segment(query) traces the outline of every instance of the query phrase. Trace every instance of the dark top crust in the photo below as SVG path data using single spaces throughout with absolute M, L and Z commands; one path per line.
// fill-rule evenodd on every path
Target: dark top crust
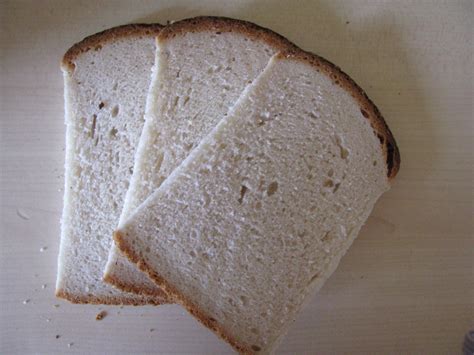
M 374 103 L 370 100 L 365 92 L 345 73 L 337 66 L 325 59 L 317 55 L 295 47 L 294 49 L 282 52 L 278 54 L 277 59 L 283 59 L 298 60 L 306 62 L 315 67 L 317 71 L 321 71 L 328 75 L 336 85 L 340 86 L 348 91 L 354 99 L 356 99 L 360 107 L 361 115 L 369 121 L 374 132 L 381 144 L 386 163 L 388 180 L 390 181 L 397 175 L 400 165 L 400 154 L 395 140 L 389 128 L 379 110 Z
M 217 34 L 228 32 L 238 33 L 243 35 L 251 40 L 258 40 L 266 42 L 278 50 L 286 50 L 290 48 L 297 48 L 294 44 L 284 37 L 268 29 L 246 21 L 222 17 L 203 16 L 183 20 L 172 23 L 164 28 L 157 37 L 158 41 L 163 42 L 174 37 L 188 33 L 203 32 L 213 32 Z
M 131 24 L 111 28 L 87 37 L 72 46 L 65 54 L 62 60 L 61 65 L 62 69 L 68 71 L 73 71 L 75 67 L 74 62 L 79 55 L 92 49 L 96 50 L 100 50 L 102 46 L 107 43 L 121 38 L 135 36 L 151 36 L 156 37 L 162 29 L 164 27 L 159 24 Z

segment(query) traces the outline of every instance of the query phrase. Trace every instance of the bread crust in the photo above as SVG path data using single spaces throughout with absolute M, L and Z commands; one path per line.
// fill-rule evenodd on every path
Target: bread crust
M 229 32 L 238 33 L 243 35 L 250 40 L 258 40 L 263 41 L 272 46 L 276 49 L 281 51 L 293 48 L 297 49 L 296 45 L 281 35 L 269 29 L 262 27 L 250 22 L 224 17 L 200 16 L 179 21 L 166 26 L 157 36 L 157 42 L 164 43 L 168 40 L 187 33 L 204 32 L 212 32 L 219 34 Z
M 390 182 L 397 174 L 400 166 L 400 156 L 397 144 L 388 126 L 376 105 L 370 99 L 365 92 L 349 75 L 342 71 L 339 67 L 322 57 L 310 52 L 305 51 L 296 47 L 290 50 L 280 52 L 275 59 L 282 60 L 298 60 L 309 64 L 315 67 L 317 71 L 321 71 L 331 78 L 334 84 L 338 85 L 350 93 L 353 98 L 356 99 L 360 107 L 361 115 L 369 121 L 374 132 L 380 142 L 386 163 L 387 173 L 387 177 Z
M 165 299 L 162 300 L 157 297 L 146 297 L 136 296 L 136 298 L 132 298 L 109 296 L 98 297 L 93 295 L 87 296 L 80 296 L 70 293 L 65 290 L 60 289 L 56 291 L 55 296 L 66 300 L 72 303 L 77 304 L 83 304 L 106 305 L 130 305 L 134 306 L 151 305 L 155 305 L 168 304 L 169 302 Z
M 123 291 L 136 294 L 145 297 L 152 297 L 156 298 L 162 301 L 157 301 L 157 304 L 173 303 L 165 292 L 160 289 L 146 287 L 148 288 L 138 287 L 128 283 L 124 283 L 123 281 L 116 277 L 112 274 L 106 273 L 103 278 L 104 282 L 112 285 Z
M 122 38 L 136 36 L 157 36 L 164 27 L 160 24 L 129 24 L 111 28 L 84 38 L 83 40 L 73 45 L 64 55 L 61 62 L 61 68 L 66 71 L 71 72 L 76 68 L 74 62 L 78 56 L 92 49 L 96 50 L 100 50 L 102 45 L 116 40 Z

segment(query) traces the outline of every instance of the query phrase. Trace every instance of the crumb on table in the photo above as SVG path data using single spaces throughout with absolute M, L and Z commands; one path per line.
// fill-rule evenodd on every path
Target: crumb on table
M 107 314 L 107 312 L 106 311 L 103 311 L 99 312 L 96 316 L 96 320 L 98 320 L 98 321 L 103 319 Z

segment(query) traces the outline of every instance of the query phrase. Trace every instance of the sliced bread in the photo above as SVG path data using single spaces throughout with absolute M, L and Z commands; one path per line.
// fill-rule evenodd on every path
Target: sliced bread
M 294 47 L 289 41 L 271 31 L 247 22 L 225 18 L 211 17 L 198 17 L 177 22 L 164 28 L 157 37 L 156 65 L 153 76 L 153 81 L 147 101 L 147 117 L 135 160 L 134 170 L 120 220 L 126 219 L 133 210 L 150 195 L 179 164 L 210 130 L 221 120 L 238 98 L 241 93 L 265 67 L 272 55 L 278 51 Z M 142 284 L 144 279 L 129 277 L 135 275 L 116 247 L 112 247 L 103 279 L 125 290 L 134 290 L 138 292 L 149 289 Z
M 317 291 L 333 272 L 371 212 L 379 196 L 390 187 L 390 181 L 398 171 L 400 159 L 394 139 L 378 110 L 357 85 L 336 67 L 318 56 L 298 50 L 274 55 L 264 71 L 246 91 L 232 110 L 152 195 L 115 232 L 116 245 L 161 287 L 183 305 L 205 325 L 214 331 L 241 353 L 271 353 L 311 293 Z
M 61 228 L 61 238 L 56 289 L 57 296 L 76 303 L 137 304 L 166 302 L 166 295 L 142 273 L 135 275 L 156 292 L 149 296 L 123 292 L 102 281 L 102 277 L 112 240 L 112 233 L 119 219 L 132 171 L 135 151 L 144 122 L 144 108 L 154 62 L 155 38 L 163 26 L 157 25 L 128 25 L 111 29 L 89 37 L 70 48 L 63 58 L 62 65 L 65 86 L 66 150 L 64 205 Z

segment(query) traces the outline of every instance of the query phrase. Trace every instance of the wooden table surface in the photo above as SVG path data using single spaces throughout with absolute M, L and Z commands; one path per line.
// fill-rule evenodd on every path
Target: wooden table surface
M 63 84 L 58 62 L 68 47 L 85 36 L 112 26 L 134 22 L 163 22 L 198 15 L 223 15 L 252 21 L 281 33 L 304 48 L 315 52 L 338 64 L 362 86 L 381 109 L 399 144 L 402 158 L 401 170 L 391 190 L 381 198 L 359 237 L 327 284 L 302 312 L 279 348 L 278 354 L 366 354 L 370 353 L 459 354 L 464 333 L 474 326 L 473 159 L 473 1 L 288 1 L 284 0 L 227 2 L 216 1 L 6 1 L 0 2 L 0 201 L 1 234 L 0 245 L 0 354 L 108 353 L 211 354 L 233 353 L 231 349 L 177 306 L 133 307 L 73 305 L 53 297 L 59 239 L 59 221 L 62 207 L 64 151 Z M 94 319 L 100 309 L 109 313 L 101 322 Z

